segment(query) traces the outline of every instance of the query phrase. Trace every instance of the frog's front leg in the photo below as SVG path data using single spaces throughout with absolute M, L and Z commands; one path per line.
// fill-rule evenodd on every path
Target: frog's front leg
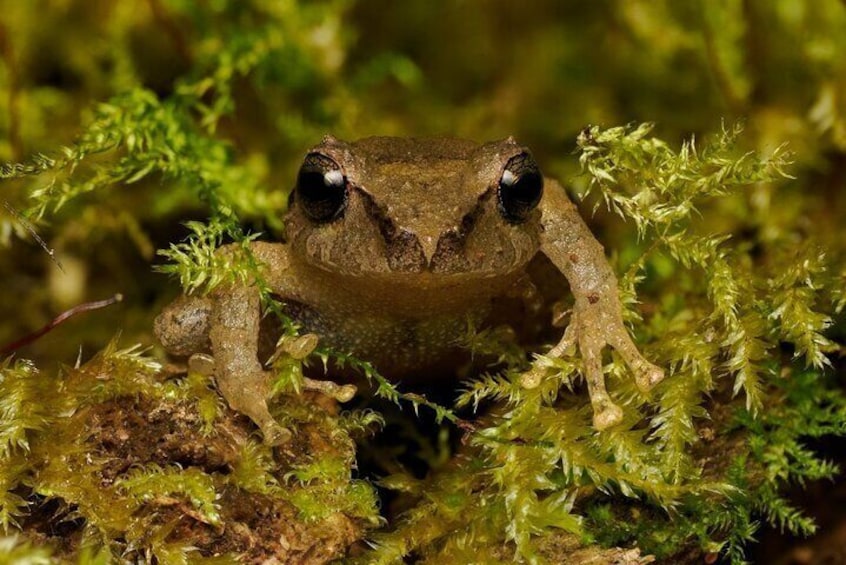
M 212 357 L 203 359 L 195 356 L 194 363 L 203 372 L 213 372 L 218 389 L 232 409 L 247 416 L 260 427 L 265 443 L 274 445 L 288 442 L 292 433 L 278 424 L 269 412 L 268 403 L 271 375 L 262 365 L 258 357 L 261 311 L 259 286 L 255 281 L 239 282 L 216 288 L 207 299 L 211 305 L 208 326 Z M 302 300 L 304 285 L 290 264 L 287 246 L 277 243 L 255 242 L 250 245 L 250 251 L 258 263 L 264 283 L 285 299 Z M 356 392 L 354 385 L 343 385 L 304 378 L 303 388 L 320 392 L 340 402 L 348 402 Z M 308 334 L 282 345 L 280 352 L 302 360 L 313 351 L 317 344 L 317 336 Z M 220 249 L 221 254 L 238 253 L 238 248 L 234 246 Z
M 278 424 L 268 410 L 269 375 L 262 367 L 257 356 L 260 319 L 260 296 L 258 288 L 254 285 L 235 284 L 218 289 L 213 293 L 209 335 L 212 346 L 214 374 L 218 389 L 232 409 L 247 416 L 260 427 L 265 443 L 273 445 L 287 442 L 291 437 L 291 432 Z
M 622 319 L 622 310 L 618 294 L 617 281 L 600 245 L 588 228 L 561 186 L 556 182 L 548 180 L 542 204 L 542 251 L 568 279 L 575 298 L 575 307 L 569 324 L 560 342 L 548 353 L 552 356 L 560 356 L 577 344 L 582 355 L 586 380 L 594 411 L 594 426 L 601 430 L 618 424 L 622 419 L 622 411 L 611 399 L 606 390 L 602 367 L 602 350 L 607 344 L 615 348 L 633 372 L 638 389 L 648 391 L 664 378 L 663 370 L 646 360 L 632 341 Z

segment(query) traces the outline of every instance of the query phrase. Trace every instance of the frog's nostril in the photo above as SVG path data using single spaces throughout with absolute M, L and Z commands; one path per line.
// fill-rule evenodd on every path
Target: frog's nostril
M 437 251 L 438 245 L 438 238 L 431 236 L 422 236 L 419 240 L 425 259 L 427 265 L 431 265 L 433 257 Z
M 467 266 L 467 259 L 464 254 L 464 244 L 465 236 L 461 233 L 455 230 L 449 230 L 443 234 L 437 242 L 437 246 L 435 252 L 429 259 L 429 267 L 432 272 L 439 273 L 447 273 L 465 270 Z
M 392 271 L 411 272 L 421 272 L 429 262 L 429 257 L 425 253 L 420 240 L 412 233 L 404 229 L 400 229 L 386 238 L 387 250 L 387 259 L 389 267 Z

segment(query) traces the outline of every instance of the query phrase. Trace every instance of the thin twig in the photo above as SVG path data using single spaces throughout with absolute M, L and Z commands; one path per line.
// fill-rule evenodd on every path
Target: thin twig
M 0 349 L 0 355 L 6 355 L 34 341 L 71 317 L 77 314 L 106 307 L 119 302 L 123 301 L 123 295 L 119 293 L 107 299 L 80 304 L 62 313 L 40 329 L 1 348 Z

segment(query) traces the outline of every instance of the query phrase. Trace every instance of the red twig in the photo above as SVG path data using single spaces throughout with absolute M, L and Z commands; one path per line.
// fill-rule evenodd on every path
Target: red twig
M 77 314 L 106 307 L 119 302 L 123 301 L 123 295 L 119 293 L 107 299 L 80 304 L 60 314 L 43 327 L 28 335 L 0 348 L 0 355 L 6 355 L 34 341 L 71 317 Z

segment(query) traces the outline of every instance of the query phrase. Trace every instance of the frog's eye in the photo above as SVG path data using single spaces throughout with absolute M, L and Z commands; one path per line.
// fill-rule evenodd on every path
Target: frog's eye
M 339 217 L 345 209 L 347 201 L 347 184 L 346 179 L 339 165 L 332 159 L 320 153 L 310 153 L 306 157 L 299 171 L 295 190 L 296 198 L 306 215 L 317 223 L 329 222 Z
M 499 180 L 498 193 L 498 209 L 505 220 L 511 223 L 523 223 L 538 204 L 543 192 L 543 177 L 536 162 L 529 152 L 525 152 L 511 158 L 507 163 Z

